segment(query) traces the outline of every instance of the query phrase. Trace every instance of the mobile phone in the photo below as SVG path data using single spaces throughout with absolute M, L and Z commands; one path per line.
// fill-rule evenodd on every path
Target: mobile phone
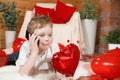
M 37 44 L 39 47 L 40 40 L 38 40 Z M 37 38 L 36 36 L 35 41 Z
M 26 32 L 25 36 L 28 41 L 29 39 L 29 34 L 30 34 L 28 30 L 26 30 Z M 38 40 L 37 44 L 39 47 L 40 40 Z M 38 37 L 34 38 L 37 39 L 37 38 Z
M 26 31 L 25 37 L 28 41 L 29 39 L 29 34 L 30 34 L 27 29 Z
M 39 47 L 40 40 L 38 40 L 37 44 Z

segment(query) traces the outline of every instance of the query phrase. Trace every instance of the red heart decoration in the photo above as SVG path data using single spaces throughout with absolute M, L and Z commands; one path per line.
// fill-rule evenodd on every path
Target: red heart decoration
M 117 47 L 117 48 L 110 50 L 109 50 L 104 54 L 109 55 L 120 55 L 120 48 Z
M 54 69 L 63 74 L 70 75 L 72 75 L 73 76 L 76 69 L 78 65 L 80 58 L 80 52 L 78 47 L 74 44 L 71 43 L 65 47 L 64 50 L 63 50 L 59 52 L 57 52 L 53 55 L 52 60 L 52 64 L 54 68 Z
M 60 51 L 64 50 L 65 46 L 61 43 L 58 43 L 58 44 Z
M 107 54 L 103 55 L 100 56 L 96 57 L 95 57 L 91 63 L 91 67 L 92 69 L 95 73 L 104 77 L 112 79 L 120 76 L 120 61 L 119 57 L 120 59 L 120 55 L 113 55 L 115 56 L 111 55 L 105 55 Z
M 0 51 L 0 67 L 6 65 L 7 61 L 8 63 L 8 58 L 5 52 L 1 50 Z
M 19 50 L 21 46 L 24 42 L 25 41 L 27 40 L 23 38 L 16 38 L 13 43 L 12 48 L 13 46 L 13 53 L 14 53 L 18 51 L 19 51 Z

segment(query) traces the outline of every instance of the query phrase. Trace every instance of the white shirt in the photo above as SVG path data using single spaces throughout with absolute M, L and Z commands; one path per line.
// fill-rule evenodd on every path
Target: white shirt
M 35 68 L 39 70 L 44 70 L 52 68 L 51 67 L 51 61 L 53 54 L 55 54 L 58 50 L 59 52 L 59 47 L 57 43 L 52 43 L 49 49 L 48 47 L 48 50 L 46 50 L 44 55 L 40 56 L 38 56 L 38 58 L 35 64 Z M 16 66 L 24 65 L 26 61 L 27 61 L 30 54 L 30 49 L 28 41 L 25 41 L 21 47 L 20 51 L 19 56 L 16 62 Z

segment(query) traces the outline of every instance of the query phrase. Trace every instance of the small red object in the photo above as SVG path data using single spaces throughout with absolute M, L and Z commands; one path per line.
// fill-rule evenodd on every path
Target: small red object
M 70 41 L 71 40 L 67 40 L 68 44 Z
M 78 45 L 80 42 L 78 39 L 77 41 Z

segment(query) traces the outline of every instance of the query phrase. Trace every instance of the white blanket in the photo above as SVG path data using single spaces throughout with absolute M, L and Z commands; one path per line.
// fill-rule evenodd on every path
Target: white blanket
M 36 71 L 36 73 L 32 76 L 22 76 L 18 73 L 19 67 L 15 66 L 3 66 L 5 67 L 1 67 L 0 70 L 0 80 L 66 80 L 62 78 L 67 78 L 65 76 L 59 73 L 52 70 L 50 71 Z M 93 74 L 94 74 L 94 73 L 91 68 L 90 63 L 91 62 L 86 62 L 80 61 L 76 70 L 74 74 L 73 80 L 74 78 L 75 80 L 81 76 L 89 76 Z
M 18 72 L 18 70 L 19 68 L 15 66 L 3 66 L 5 67 L 1 67 L 0 70 L 0 80 L 55 80 L 55 76 L 56 78 L 55 73 L 56 72 L 50 71 L 43 71 L 40 73 L 36 75 L 30 76 L 21 76 Z

